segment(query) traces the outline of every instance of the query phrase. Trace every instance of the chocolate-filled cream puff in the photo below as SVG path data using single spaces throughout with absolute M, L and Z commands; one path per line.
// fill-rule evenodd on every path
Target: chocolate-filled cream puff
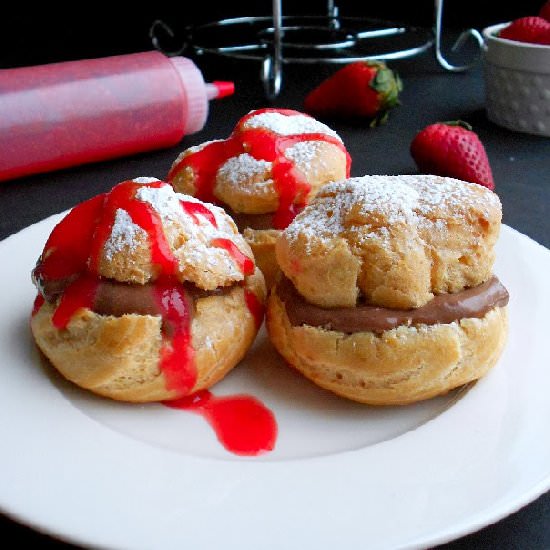
M 277 270 L 273 244 L 280 233 L 315 195 L 324 184 L 349 177 L 350 158 L 339 135 L 326 125 L 307 115 L 293 110 L 268 108 L 252 111 L 239 120 L 229 138 L 207 142 L 183 151 L 174 162 L 167 178 L 176 190 L 222 206 L 233 217 L 252 249 L 258 265 L 270 284 Z
M 210 387 L 238 363 L 253 341 L 262 319 L 265 285 L 261 272 L 256 268 L 251 250 L 228 215 L 220 208 L 174 191 L 170 185 L 154 178 L 137 178 L 117 184 L 110 192 L 91 198 L 72 209 L 52 231 L 32 275 L 39 292 L 31 318 L 31 329 L 37 345 L 59 372 L 77 385 L 104 396 L 119 400 L 139 402 L 173 399 Z
M 318 385 L 349 399 L 376 405 L 407 404 L 435 396 L 482 377 L 497 361 L 506 342 L 508 292 L 492 272 L 501 221 L 501 204 L 496 194 L 481 186 L 445 177 L 418 175 L 414 176 L 367 176 L 327 185 L 282 233 L 276 245 L 276 254 L 282 273 L 268 300 L 267 325 L 271 340 L 281 355 L 294 367 Z

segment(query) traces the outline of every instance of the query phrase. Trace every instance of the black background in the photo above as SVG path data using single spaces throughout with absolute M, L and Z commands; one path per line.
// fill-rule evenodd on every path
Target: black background
M 225 18 L 252 15 L 270 15 L 272 3 L 264 1 L 209 1 L 184 2 L 145 2 L 143 6 L 128 7 L 127 2 L 113 10 L 115 3 L 74 3 L 60 10 L 53 2 L 31 7 L 26 5 L 3 7 L 0 41 L 0 67 L 9 67 L 141 51 L 151 49 L 149 30 L 153 21 L 161 18 L 179 35 L 186 26 Z M 523 16 L 535 14 L 542 4 L 542 0 L 525 0 L 521 2 L 488 2 L 481 0 L 446 0 L 444 14 L 446 27 L 455 28 L 470 26 L 477 28 Z M 341 15 L 388 19 L 413 25 L 430 27 L 433 23 L 433 2 L 429 0 L 418 1 L 362 2 L 348 0 L 337 2 Z M 308 14 L 325 14 L 326 4 L 320 1 L 283 2 L 283 15 Z

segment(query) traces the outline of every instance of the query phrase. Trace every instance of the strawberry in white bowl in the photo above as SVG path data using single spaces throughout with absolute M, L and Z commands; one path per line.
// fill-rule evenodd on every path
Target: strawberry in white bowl
M 548 94 L 550 87 L 550 38 L 547 33 L 550 23 L 545 18 L 550 10 L 550 1 L 542 7 L 539 15 L 487 27 L 483 31 L 485 43 L 484 54 L 484 67 L 487 115 L 490 120 L 501 126 L 516 131 L 545 136 L 550 136 L 550 100 Z

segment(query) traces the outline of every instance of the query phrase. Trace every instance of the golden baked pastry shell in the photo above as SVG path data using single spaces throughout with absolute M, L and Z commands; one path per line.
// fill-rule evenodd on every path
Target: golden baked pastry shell
M 162 345 L 161 316 L 129 314 L 118 317 L 97 314 L 88 309 L 82 309 L 75 314 L 65 329 L 58 329 L 50 322 L 56 306 L 45 302 L 31 320 L 31 329 L 37 345 L 57 370 L 66 378 L 81 387 L 103 396 L 118 400 L 134 402 L 145 402 L 174 399 L 182 396 L 178 391 L 167 389 L 165 376 L 160 369 L 160 350 Z M 189 393 L 210 387 L 224 377 L 243 357 L 255 338 L 258 328 L 254 317 L 247 307 L 243 286 L 236 285 L 227 294 L 213 295 L 198 299 L 191 327 L 192 342 L 197 378 L 196 383 Z M 256 269 L 255 274 L 246 278 L 246 287 L 263 302 L 265 298 L 265 284 L 260 271 Z
M 267 288 L 269 289 L 274 285 L 279 269 L 275 253 L 275 244 L 281 233 L 281 230 L 271 229 L 262 229 L 258 230 L 249 228 L 245 228 L 243 234 L 245 240 L 252 250 L 256 264 L 262 272 L 264 276 Z
M 507 307 L 492 308 L 483 318 L 465 318 L 449 324 L 423 325 L 412 327 L 403 326 L 377 334 L 372 332 L 344 333 L 311 326 L 291 326 L 284 305 L 273 289 L 268 301 L 266 322 L 271 341 L 287 362 L 316 384 L 345 398 L 371 405 L 405 405 L 437 396 L 484 376 L 497 362 L 505 345 L 508 327 Z

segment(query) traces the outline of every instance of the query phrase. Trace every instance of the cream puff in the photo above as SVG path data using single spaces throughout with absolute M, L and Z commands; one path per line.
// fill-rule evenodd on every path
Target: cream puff
M 350 158 L 339 135 L 326 125 L 307 115 L 293 110 L 265 108 L 251 112 L 239 120 L 229 138 L 207 142 L 183 151 L 174 162 L 167 178 L 176 190 L 222 206 L 233 217 L 252 249 L 258 264 L 269 282 L 273 280 L 277 267 L 274 252 L 274 243 L 280 233 L 315 195 L 323 185 L 350 176 Z
M 265 286 L 263 276 L 255 264 L 251 250 L 231 219 L 222 209 L 174 191 L 171 185 L 153 178 L 137 178 L 117 184 L 110 192 L 94 197 L 71 210 L 53 230 L 32 274 L 39 292 L 31 318 L 31 330 L 37 345 L 57 370 L 70 381 L 97 394 L 119 400 L 141 402 L 174 399 L 212 386 L 237 364 L 250 346 L 262 321 Z
M 349 399 L 376 405 L 406 404 L 436 396 L 481 377 L 498 361 L 506 341 L 508 292 L 492 272 L 501 221 L 501 204 L 496 194 L 481 186 L 445 177 L 418 175 L 414 176 L 367 176 L 327 185 L 282 233 L 276 245 L 276 255 L 282 273 L 268 300 L 267 325 L 271 340 L 281 355 L 294 367 L 318 385 Z

